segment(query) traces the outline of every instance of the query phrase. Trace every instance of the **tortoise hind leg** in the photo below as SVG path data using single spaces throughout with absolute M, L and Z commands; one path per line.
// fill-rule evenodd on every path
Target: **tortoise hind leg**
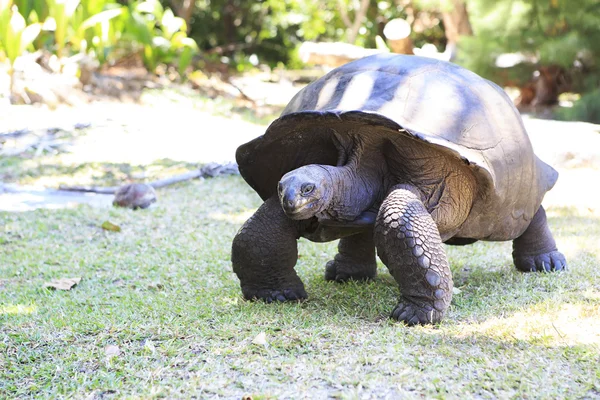
M 261 299 L 268 302 L 277 301 L 299 300 L 307 297 L 303 284 L 294 269 L 297 259 L 297 240 L 299 236 L 299 230 L 298 223 L 286 217 L 276 195 L 266 201 L 242 227 L 233 240 L 231 257 L 233 268 L 239 279 L 244 297 L 249 300 L 256 299 Z
M 513 258 L 516 268 L 524 272 L 546 271 L 544 272 L 558 271 L 566 269 L 567 265 L 564 255 L 557 250 L 556 244 L 550 231 L 547 222 L 546 214 L 544 208 L 540 206 L 533 218 L 529 226 L 524 233 L 513 241 Z
M 376 222 L 375 231 L 375 241 L 379 257 L 384 262 L 399 285 L 402 297 L 392 314 L 392 318 L 403 321 L 409 325 L 435 323 L 441 320 L 451 301 L 453 284 L 450 270 L 437 225 L 420 200 L 415 189 L 409 186 L 399 185 L 394 187 L 381 206 Z
M 333 260 L 329 261 L 326 265 L 325 279 L 331 281 L 344 282 L 350 280 L 369 280 L 376 276 L 377 267 L 375 255 L 375 245 L 373 239 L 373 229 L 368 229 L 366 231 L 340 239 L 338 246 L 338 253 Z

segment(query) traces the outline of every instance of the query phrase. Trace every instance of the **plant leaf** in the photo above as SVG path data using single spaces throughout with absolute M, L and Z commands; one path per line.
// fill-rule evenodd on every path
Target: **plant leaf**
M 119 8 L 106 10 L 92 16 L 87 19 L 80 25 L 79 30 L 81 32 L 94 26 L 99 23 L 110 20 L 116 17 L 121 15 L 125 12 L 126 8 L 124 6 Z
M 23 31 L 21 35 L 20 52 L 23 53 L 28 46 L 34 41 L 39 34 L 41 30 L 41 24 L 36 23 L 26 27 Z
M 44 288 L 56 290 L 70 290 L 74 287 L 81 281 L 81 277 L 77 277 L 73 278 L 62 278 L 54 280 L 44 283 Z
M 102 228 L 102 229 L 115 232 L 120 232 L 121 230 L 120 226 L 114 224 L 109 221 L 104 221 L 101 226 Z
M 267 344 L 265 332 L 260 332 L 252 341 L 253 344 L 259 345 L 263 345 L 263 346 Z

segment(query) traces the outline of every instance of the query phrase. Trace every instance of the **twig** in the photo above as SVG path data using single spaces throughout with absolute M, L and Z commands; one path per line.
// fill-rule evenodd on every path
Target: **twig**
M 173 184 L 181 182 L 198 178 L 202 176 L 201 169 L 192 171 L 176 175 L 166 178 L 154 181 L 149 183 L 149 185 L 156 189 L 164 187 Z
M 120 187 L 114 186 L 110 187 L 92 186 L 71 186 L 59 184 L 59 190 L 67 191 L 80 192 L 86 192 L 104 194 L 114 194 Z
M 222 164 L 210 163 L 197 170 L 190 171 L 170 177 L 149 182 L 147 184 L 156 189 L 177 183 L 202 177 L 214 177 L 218 175 L 228 175 L 238 173 L 237 166 L 235 163 Z M 99 186 L 77 186 L 59 185 L 59 190 L 79 192 L 86 192 L 104 194 L 115 194 L 119 188 L 118 186 L 105 187 Z
M 4 139 L 5 138 L 17 138 L 28 134 L 33 133 L 33 131 L 26 128 L 24 129 L 20 129 L 9 132 L 4 132 L 0 133 L 0 140 Z

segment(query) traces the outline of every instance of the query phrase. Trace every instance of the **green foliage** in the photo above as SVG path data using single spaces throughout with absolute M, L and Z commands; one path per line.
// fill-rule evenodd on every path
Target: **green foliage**
M 595 0 L 469 0 L 467 3 L 475 36 L 462 38 L 460 44 L 459 63 L 487 77 L 493 76 L 494 62 L 499 54 L 519 52 L 536 58 L 541 65 L 555 64 L 567 68 L 572 68 L 575 64 L 584 63 L 584 68 L 595 68 L 600 59 L 600 4 Z M 588 55 L 584 60 L 582 54 Z
M 310 1 L 293 0 L 289 1 L 273 0 L 266 0 L 258 2 L 239 0 L 201 0 L 196 2 L 196 11 L 193 18 L 190 35 L 195 39 L 201 49 L 212 51 L 219 55 L 227 55 L 232 64 L 246 64 L 249 56 L 255 54 L 261 62 L 274 66 L 280 63 L 287 65 L 291 63 L 298 65 L 298 60 L 295 56 L 295 49 L 304 41 L 322 40 L 327 41 L 340 40 L 345 29 L 337 11 L 338 0 Z
M 11 70 L 16 60 L 32 43 L 41 31 L 41 25 L 37 23 L 27 25 L 25 18 L 20 13 L 17 5 L 13 5 L 11 1 L 3 0 L 0 4 L 0 36 L 5 39 L 1 42 L 0 51 L 3 52 L 10 62 Z
M 296 68 L 301 64 L 296 56 L 296 48 L 304 41 L 345 41 L 347 28 L 341 18 L 339 10 L 343 6 L 348 10 L 349 18 L 353 20 L 357 2 L 349 0 L 304 1 L 296 0 L 285 1 L 279 0 L 250 1 L 238 0 L 196 0 L 196 10 L 192 20 L 190 34 L 196 41 L 201 49 L 220 55 L 227 55 L 231 64 L 246 64 L 249 56 L 255 54 L 261 62 L 274 66 L 280 64 Z M 427 14 L 428 19 L 436 22 L 425 26 L 413 34 L 414 45 L 420 46 L 427 42 L 443 49 L 445 42 L 444 34 L 439 18 L 435 17 L 435 11 L 425 11 L 413 5 L 390 1 L 378 1 L 371 4 L 356 40 L 357 45 L 374 48 L 377 46 L 377 36 L 381 36 L 385 23 L 394 18 L 406 18 L 410 13 L 420 15 Z M 167 0 L 163 0 L 163 4 L 168 4 Z
M 191 62 L 192 57 L 198 48 L 195 42 L 186 35 L 187 26 L 183 18 L 175 17 L 171 9 L 164 9 L 158 0 L 131 2 L 128 7 L 126 28 L 124 34 L 126 39 L 134 45 L 142 46 L 144 63 L 151 71 L 155 70 L 159 63 L 170 63 L 177 61 L 179 71 L 182 75 Z
M 129 52 L 141 52 L 147 67 L 153 72 L 160 63 L 176 63 L 180 74 L 184 74 L 198 48 L 195 42 L 187 36 L 185 20 L 175 16 L 170 9 L 164 9 L 158 0 L 138 1 L 122 5 L 115 0 L 14 0 L 0 0 L 0 31 L 3 39 L 0 43 L 0 57 L 3 53 L 12 62 L 39 36 L 32 48 L 50 48 L 61 58 L 73 53 L 87 53 L 95 56 L 102 63 L 115 59 Z
M 557 117 L 564 120 L 581 121 L 585 121 L 593 123 L 600 124 L 600 89 L 597 89 L 585 94 L 570 108 L 562 108 L 557 111 Z

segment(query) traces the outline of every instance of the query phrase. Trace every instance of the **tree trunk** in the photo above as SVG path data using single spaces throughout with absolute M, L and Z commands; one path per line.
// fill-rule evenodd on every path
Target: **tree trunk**
M 355 43 L 360 29 L 367 13 L 370 4 L 370 0 L 360 0 L 359 8 L 355 10 L 355 14 L 354 21 L 351 21 L 348 15 L 348 11 L 345 4 L 344 0 L 337 0 L 340 8 L 340 16 L 342 20 L 346 26 L 348 31 L 347 36 L 347 42 L 351 44 Z
M 471 36 L 473 33 L 468 14 L 465 2 L 464 0 L 442 0 L 442 15 L 447 43 L 450 49 L 455 49 L 460 36 Z M 456 55 L 452 54 L 451 61 Z
M 190 23 L 195 7 L 195 0 L 171 0 L 170 2 L 172 7 L 174 10 L 176 15 L 181 18 L 186 22 L 186 27 L 188 35 L 191 29 Z
M 413 54 L 413 43 L 410 36 L 412 30 L 410 24 L 403 19 L 397 18 L 388 22 L 384 27 L 383 32 L 390 50 L 395 53 L 402 54 Z

